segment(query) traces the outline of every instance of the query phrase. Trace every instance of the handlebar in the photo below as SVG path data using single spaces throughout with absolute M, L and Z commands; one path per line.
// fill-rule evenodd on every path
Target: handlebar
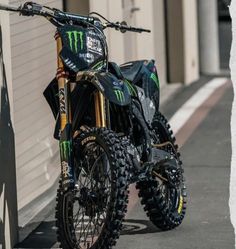
M 27 2 L 22 5 L 18 7 L 11 6 L 3 4 L 0 4 L 0 10 L 11 11 L 20 13 L 20 15 L 27 16 L 32 16 L 37 15 L 46 17 L 48 20 L 56 26 L 62 26 L 66 24 L 66 23 L 70 23 L 72 22 L 78 24 L 84 24 L 89 23 L 94 25 L 95 23 L 99 23 L 100 26 L 104 29 L 109 27 L 110 28 L 114 28 L 119 31 L 123 33 L 127 31 L 136 32 L 140 33 L 143 32 L 151 32 L 150 30 L 128 26 L 125 22 L 119 22 L 115 23 L 111 22 L 108 22 L 104 24 L 101 22 L 99 18 L 90 16 L 85 16 L 64 12 L 60 10 L 41 5 L 33 2 Z

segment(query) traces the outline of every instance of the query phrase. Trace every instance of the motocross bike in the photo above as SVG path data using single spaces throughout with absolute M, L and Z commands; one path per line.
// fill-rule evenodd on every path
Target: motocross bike
M 109 21 L 97 13 L 91 13 L 87 16 L 72 14 L 31 2 L 27 2 L 18 8 L 0 4 L 0 10 L 16 11 L 25 16 L 32 16 L 36 15 L 45 17 L 57 28 L 55 38 L 57 45 L 57 61 L 58 67 L 56 76 L 48 86 L 44 93 L 56 120 L 54 137 L 59 140 L 61 167 L 61 173 L 56 201 L 56 221 L 58 240 L 62 248 L 107 249 L 114 246 L 122 228 L 122 223 L 127 209 L 129 184 L 136 183 L 144 209 L 152 222 L 159 228 L 163 230 L 172 229 L 180 225 L 184 217 L 186 208 L 186 193 L 184 181 L 182 164 L 173 133 L 166 119 L 159 111 L 159 82 L 154 60 L 148 60 L 129 62 L 120 66 L 108 61 L 108 49 L 103 29 L 112 28 L 122 32 L 130 31 L 135 32 L 151 32 L 147 30 L 128 26 L 125 22 L 115 23 Z

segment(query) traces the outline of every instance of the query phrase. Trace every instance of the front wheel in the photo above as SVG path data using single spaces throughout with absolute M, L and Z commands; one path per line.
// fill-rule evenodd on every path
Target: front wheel
M 128 194 L 127 188 L 128 180 L 128 171 L 125 153 L 120 140 L 112 131 L 102 128 L 95 128 L 82 133 L 75 142 L 76 176 L 77 181 L 74 190 L 70 190 L 65 192 L 59 187 L 57 195 L 56 216 L 56 222 L 58 229 L 58 239 L 62 248 L 67 249 L 109 249 L 114 245 L 122 227 L 122 223 L 127 208 Z
M 142 182 L 137 183 L 137 187 L 139 190 L 139 195 L 141 198 L 141 202 L 144 206 L 144 209 L 152 222 L 159 228 L 163 230 L 170 230 L 180 225 L 184 218 L 186 210 L 186 188 L 184 182 L 182 163 L 180 158 L 180 154 L 178 151 L 178 147 L 175 143 L 175 138 L 168 122 L 162 114 L 158 112 L 154 117 L 152 124 L 152 127 L 158 141 L 154 141 L 158 144 L 162 144 L 163 145 L 162 149 L 169 153 L 174 157 L 176 161 L 176 165 L 168 165 L 168 161 L 165 165 L 166 168 L 163 169 L 159 172 L 153 172 L 152 179 Z M 166 169 L 171 169 L 173 173 L 171 174 L 172 181 L 171 183 L 163 179 L 168 179 L 168 177 Z

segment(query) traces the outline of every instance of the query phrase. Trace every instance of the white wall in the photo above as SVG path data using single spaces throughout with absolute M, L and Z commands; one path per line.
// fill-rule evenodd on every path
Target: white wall
M 153 18 L 154 24 L 153 28 L 154 36 L 154 48 L 156 63 L 157 68 L 159 75 L 160 81 L 160 85 L 163 86 L 165 85 L 167 81 L 166 76 L 166 44 L 165 23 L 164 2 L 166 0 L 153 0 Z
M 9 97 L 11 109 L 11 116 L 13 122 L 14 120 L 14 114 L 13 116 L 14 110 L 13 101 L 12 88 L 13 90 L 12 81 L 12 77 L 11 58 L 11 46 L 10 31 L 10 27 L 9 12 L 1 11 L 0 19 L 4 42 L 3 40 L 3 53 L 5 65 L 7 79 L 8 83 L 8 87 Z M 1 0 L 1 3 L 6 4 L 10 3 L 9 2 L 9 0 Z
M 90 0 L 90 12 L 95 11 L 101 14 L 106 18 L 111 21 L 122 21 L 123 19 L 122 0 L 118 0 L 114 1 L 110 0 Z M 109 59 L 110 61 L 114 61 L 119 64 L 123 63 L 124 61 L 124 41 L 122 33 L 116 31 L 111 29 L 107 29 L 105 32 L 107 39 L 109 51 Z
M 160 81 L 161 86 L 166 83 L 166 59 L 165 40 L 165 36 L 164 9 L 163 0 L 148 0 L 144 1 L 140 0 L 135 0 L 135 6 L 141 9 L 136 12 L 136 26 L 152 30 L 151 33 L 145 33 L 137 34 L 137 59 L 155 59 L 159 75 Z
M 136 12 L 136 26 L 144 28 L 149 29 L 153 32 L 149 33 L 145 33 L 137 34 L 137 52 L 136 50 L 137 55 L 136 55 L 138 59 L 149 59 L 153 58 L 155 54 L 154 37 L 154 24 L 153 20 L 154 16 L 153 9 L 153 0 L 144 0 L 146 1 L 139 0 L 135 0 L 135 7 L 140 8 L 140 10 Z
M 13 13 L 10 16 L 10 33 L 11 37 L 13 93 L 14 124 L 15 130 L 16 159 L 17 177 L 18 210 L 21 210 L 50 188 L 57 179 L 60 169 L 60 165 L 58 155 L 58 144 L 53 138 L 54 126 L 55 122 L 47 104 L 42 94 L 44 89 L 55 75 L 56 71 L 56 44 L 54 40 L 55 27 L 41 17 L 23 17 Z M 49 2 L 45 0 L 37 0 L 38 3 L 58 8 L 62 8 L 62 1 L 55 0 Z M 19 5 L 25 1 L 20 1 L 10 0 L 11 4 Z M 20 218 L 19 222 L 21 226 L 25 221 Z M 35 210 L 35 213 L 40 210 Z
M 102 14 L 111 21 L 122 21 L 125 19 L 129 25 L 134 25 L 137 27 L 141 27 L 151 29 L 152 33 L 131 34 L 129 33 L 123 34 L 114 30 L 107 30 L 106 32 L 109 49 L 110 60 L 114 61 L 120 64 L 127 60 L 156 59 L 158 70 L 162 84 L 166 82 L 165 38 L 164 25 L 164 11 L 163 0 L 136 0 L 133 2 L 130 0 L 126 0 L 122 5 L 122 0 L 113 1 L 111 0 L 104 0 L 98 1 L 94 0 L 90 0 L 90 11 L 95 11 Z M 133 6 L 141 9 L 132 14 L 130 11 Z

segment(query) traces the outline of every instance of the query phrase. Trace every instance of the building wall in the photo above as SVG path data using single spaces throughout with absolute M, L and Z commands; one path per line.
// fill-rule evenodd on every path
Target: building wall
M 140 34 L 128 32 L 124 34 L 111 29 L 106 31 L 110 54 L 109 59 L 120 64 L 126 61 L 144 59 L 155 59 L 157 63 L 159 73 L 161 80 L 161 84 L 165 85 L 166 79 L 166 70 L 165 47 L 165 34 L 164 11 L 163 0 L 149 0 L 145 1 L 139 0 L 119 0 L 115 1 L 109 0 L 104 0 L 98 1 L 94 0 L 90 0 L 90 11 L 95 11 L 102 14 L 111 21 L 121 21 L 125 20 L 129 25 L 151 29 L 152 33 L 142 33 Z M 133 12 L 132 8 L 137 8 L 137 11 Z
M 153 17 L 154 19 L 153 4 L 153 0 L 148 0 L 144 1 L 140 0 L 136 0 L 135 3 L 135 7 L 140 9 L 140 10 L 136 12 L 136 23 L 135 23 L 137 27 L 141 27 L 152 30 L 151 31 L 151 33 L 148 33 L 144 32 L 140 34 L 137 34 L 137 45 L 136 58 L 139 59 L 150 59 L 154 57 L 155 53 L 155 49 L 159 49 L 154 47 L 154 24 Z
M 184 76 L 184 82 L 185 84 L 189 84 L 199 79 L 199 52 L 198 33 L 198 29 L 197 8 L 197 0 L 183 0 L 183 14 L 184 36 L 184 59 L 185 63 Z
M 59 172 L 58 144 L 53 138 L 53 131 L 55 122 L 47 104 L 42 94 L 47 85 L 55 75 L 56 71 L 56 49 L 54 39 L 55 28 L 45 19 L 38 17 L 24 17 L 20 16 L 16 13 L 10 13 L 10 20 L 11 56 L 12 66 L 12 83 L 14 118 L 16 157 L 17 187 L 18 203 L 18 209 L 22 211 L 26 206 L 50 188 L 57 179 Z M 38 3 L 58 8 L 62 8 L 62 1 L 55 0 L 49 2 L 45 0 L 37 0 Z M 19 217 L 20 226 L 25 224 L 25 216 Z M 10 4 L 21 4 L 25 1 L 10 0 Z M 27 217 L 28 221 L 34 216 L 37 210 L 31 213 L 31 217 Z
M 87 15 L 89 12 L 89 1 L 87 0 L 81 0 L 77 1 L 73 0 L 66 0 L 65 4 L 64 4 L 67 12 L 68 11 L 74 13 L 78 13 L 82 15 Z
M 168 77 L 168 81 L 172 83 L 177 82 L 188 84 L 198 79 L 199 77 L 199 67 L 198 34 L 197 9 L 197 0 L 166 0 L 166 8 L 167 30 L 167 53 L 168 61 L 167 63 L 168 67 L 167 71 Z
M 99 2 L 95 0 L 90 0 L 90 12 L 91 12 L 95 11 L 103 15 L 108 19 L 112 21 L 122 21 L 123 19 L 122 2 L 122 0 L 113 1 L 109 0 L 100 0 Z M 105 32 L 108 44 L 109 52 L 109 59 L 110 61 L 114 61 L 119 64 L 124 62 L 124 41 L 123 36 L 121 33 L 111 29 L 107 29 Z
M 152 31 L 154 34 L 154 57 L 156 61 L 157 68 L 159 75 L 161 86 L 165 85 L 167 81 L 167 69 L 166 40 L 166 27 L 164 1 L 166 0 L 153 0 L 153 7 L 152 11 L 153 15 L 153 27 Z
M 11 44 L 9 28 L 9 13 L 5 12 L 0 12 L 0 173 L 1 171 L 0 178 L 0 248 L 4 249 L 13 248 L 13 245 L 18 241 L 18 222 L 17 207 L 16 184 L 15 152 L 13 121 L 13 109 L 12 86 L 11 57 L 11 49 L 10 44 Z M 4 0 L 0 3 L 7 4 L 9 0 Z

